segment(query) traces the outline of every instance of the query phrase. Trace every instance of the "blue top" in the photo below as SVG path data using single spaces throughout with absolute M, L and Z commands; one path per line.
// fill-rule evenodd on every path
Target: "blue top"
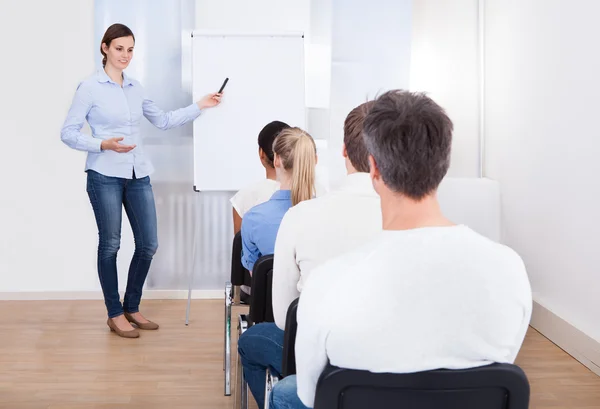
M 197 118 L 201 111 L 196 102 L 184 108 L 169 112 L 162 111 L 152 100 L 147 97 L 144 89 L 139 82 L 123 74 L 123 87 L 112 81 L 102 68 L 95 74 L 79 84 L 61 132 L 61 140 L 71 148 L 88 152 L 85 170 L 91 169 L 107 176 L 131 179 L 135 168 L 136 177 L 142 178 L 152 173 L 154 169 L 144 150 L 140 128 L 142 115 L 158 128 L 165 130 L 183 125 Z M 126 153 L 119 153 L 111 150 L 101 151 L 101 141 L 114 137 L 125 137 L 120 143 L 128 145 L 137 145 L 134 149 Z M 85 119 L 91 127 L 92 136 L 81 132 Z
M 270 255 L 274 253 L 275 241 L 280 224 L 287 210 L 292 207 L 291 196 L 291 190 L 277 190 L 268 201 L 253 207 L 245 214 L 242 220 L 241 232 L 243 249 L 242 252 L 242 265 L 251 272 L 256 261 L 263 255 Z

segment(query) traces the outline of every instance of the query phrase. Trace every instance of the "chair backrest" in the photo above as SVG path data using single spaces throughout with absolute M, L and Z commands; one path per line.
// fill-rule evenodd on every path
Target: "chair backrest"
M 232 246 L 231 269 L 231 280 L 232 285 L 237 286 L 246 285 L 251 286 L 251 280 L 249 272 L 245 268 L 242 264 L 242 243 L 241 232 L 237 232 L 234 237 Z
M 328 409 L 332 408 L 343 409 L 406 409 L 528 409 L 530 390 L 526 375 L 518 366 L 507 364 L 493 364 L 487 366 L 463 370 L 438 370 L 408 374 L 392 374 L 343 369 L 328 365 L 321 375 L 317 385 L 314 409 Z
M 254 323 L 269 322 L 274 322 L 272 303 L 272 284 L 273 262 L 273 255 L 266 255 L 259 258 L 253 267 L 251 289 L 252 293 L 250 303 L 250 308 L 249 315 Z
M 284 341 L 282 361 L 282 376 L 285 377 L 296 373 L 295 356 L 295 342 L 297 330 L 297 312 L 299 297 L 292 302 L 288 308 L 286 316 L 286 322 L 284 336 Z
M 231 281 L 232 285 L 243 285 L 243 273 L 245 269 L 241 263 L 242 253 L 242 245 L 241 232 L 237 232 L 233 239 L 232 247 L 231 268 Z

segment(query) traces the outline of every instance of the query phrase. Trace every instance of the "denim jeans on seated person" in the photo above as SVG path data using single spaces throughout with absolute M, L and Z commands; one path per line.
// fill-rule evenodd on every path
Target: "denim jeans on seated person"
M 275 376 L 280 377 L 282 369 L 282 360 L 284 336 L 284 331 L 278 328 L 275 323 L 260 323 L 250 327 L 238 340 L 238 350 L 242 364 L 245 378 L 259 408 L 264 408 L 265 392 L 265 380 L 267 367 L 271 372 Z
M 296 375 L 290 375 L 276 383 L 269 397 L 269 408 L 272 409 L 310 409 L 304 405 L 297 395 L 297 388 Z

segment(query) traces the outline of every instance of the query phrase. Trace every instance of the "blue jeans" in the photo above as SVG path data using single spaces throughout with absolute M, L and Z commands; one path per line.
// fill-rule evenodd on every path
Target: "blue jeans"
M 245 378 L 259 408 L 264 408 L 265 392 L 265 380 L 267 367 L 273 375 L 279 377 L 281 373 L 284 336 L 284 332 L 273 323 L 261 323 L 252 326 L 238 339 L 238 351 L 242 364 Z
M 127 312 L 132 313 L 138 312 L 142 294 L 142 289 L 148 273 L 152 259 L 158 248 L 156 211 L 152 188 L 149 177 L 138 179 L 128 179 L 113 177 L 108 177 L 88 169 L 87 176 L 87 191 L 94 211 L 99 233 L 98 260 L 98 272 L 109 319 Z M 118 288 L 117 261 L 117 254 L 120 247 L 122 214 L 122 207 L 124 207 L 134 235 L 135 245 L 135 251 L 130 265 L 123 305 L 121 303 Z
M 299 398 L 297 394 L 297 388 L 296 375 L 291 375 L 279 381 L 273 388 L 270 395 L 269 404 L 270 409 L 308 409 Z

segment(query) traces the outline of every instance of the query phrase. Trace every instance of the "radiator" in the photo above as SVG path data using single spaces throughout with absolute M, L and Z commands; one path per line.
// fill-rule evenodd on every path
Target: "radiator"
M 194 289 L 212 290 L 221 289 L 230 276 L 231 250 L 233 235 L 232 209 L 229 200 L 234 192 L 213 192 L 201 193 L 193 192 L 189 185 L 179 187 L 170 185 L 154 186 L 157 208 L 159 249 L 154 259 L 146 286 L 153 289 L 188 289 L 190 273 L 194 273 Z M 181 187 L 185 192 L 179 191 Z

